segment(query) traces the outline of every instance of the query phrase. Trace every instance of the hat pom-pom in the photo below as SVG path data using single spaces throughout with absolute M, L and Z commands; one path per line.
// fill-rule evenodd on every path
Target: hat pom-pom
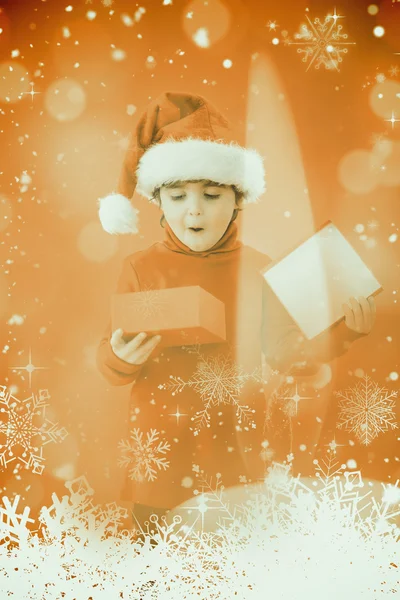
M 100 221 L 103 228 L 107 233 L 114 234 L 127 234 L 138 233 L 138 218 L 139 210 L 133 207 L 129 199 L 118 193 L 113 193 L 98 199 L 98 204 L 99 208 L 98 212 Z

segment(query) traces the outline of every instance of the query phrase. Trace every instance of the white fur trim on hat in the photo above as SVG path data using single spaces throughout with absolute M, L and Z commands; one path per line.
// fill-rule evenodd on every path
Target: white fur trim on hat
M 236 185 L 244 194 L 243 203 L 250 203 L 257 202 L 258 198 L 265 190 L 265 174 L 262 157 L 254 149 L 246 149 L 235 143 L 228 144 L 214 140 L 206 140 L 189 137 L 182 140 L 176 140 L 172 139 L 150 146 L 141 158 L 136 171 L 137 181 L 136 189 L 138 193 L 148 198 L 152 197 L 154 189 L 168 182 L 176 180 L 207 179 L 228 185 Z
M 137 216 L 140 211 L 133 207 L 129 199 L 122 195 L 117 193 L 113 193 L 98 199 L 99 210 L 98 211 L 100 221 L 102 226 L 105 231 L 111 234 L 127 234 L 138 233 L 138 220 Z

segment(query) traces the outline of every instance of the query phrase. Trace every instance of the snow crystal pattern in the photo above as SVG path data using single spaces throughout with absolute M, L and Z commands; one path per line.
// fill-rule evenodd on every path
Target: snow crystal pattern
M 163 455 L 170 450 L 170 444 L 165 441 L 160 441 L 156 444 L 160 434 L 155 429 L 151 429 L 146 435 L 146 440 L 143 440 L 143 432 L 136 428 L 131 433 L 131 440 L 121 440 L 118 446 L 122 451 L 123 455 L 118 461 L 118 465 L 122 467 L 129 467 L 129 477 L 133 480 L 140 482 L 146 480 L 151 482 L 157 479 L 157 470 L 166 470 L 169 466 L 169 462 Z
M 66 532 L 72 533 L 77 538 L 82 541 L 86 541 L 90 537 L 100 539 L 108 534 L 116 534 L 123 519 L 127 517 L 128 513 L 127 509 L 121 508 L 114 503 L 107 504 L 105 509 L 100 505 L 94 505 L 92 499 L 95 491 L 89 486 L 86 477 L 82 476 L 64 484 L 70 492 L 70 496 L 64 496 L 60 501 L 56 494 L 52 494 L 53 504 L 50 508 L 43 507 L 40 512 L 39 521 L 45 526 L 44 535 L 47 539 L 61 539 Z
M 250 381 L 264 382 L 260 368 L 251 373 L 245 373 L 230 357 L 223 355 L 205 358 L 201 354 L 194 374 L 187 382 L 179 377 L 171 376 L 168 383 L 160 385 L 158 389 L 171 390 L 173 395 L 180 393 L 187 387 L 192 388 L 199 394 L 204 405 L 204 409 L 196 413 L 191 419 L 194 423 L 192 430 L 196 436 L 202 427 L 211 427 L 211 421 L 210 409 L 225 404 L 230 404 L 236 407 L 236 416 L 240 425 L 243 421 L 255 429 L 255 424 L 251 416 L 256 411 L 248 406 L 240 403 L 240 395 L 246 383 Z
M 25 400 L 19 400 L 8 391 L 6 386 L 0 386 L 0 468 L 6 469 L 9 463 L 17 460 L 24 464 L 27 469 L 31 469 L 34 474 L 42 474 L 44 467 L 43 447 L 49 443 L 58 443 L 63 441 L 68 434 L 65 428 L 60 428 L 57 424 L 52 422 L 45 417 L 45 408 L 50 405 L 47 401 L 50 397 L 47 390 L 39 390 L 39 394 L 33 394 Z
M 307 72 L 313 64 L 315 69 L 319 69 L 321 65 L 327 70 L 335 70 L 339 71 L 338 65 L 343 61 L 342 55 L 348 53 L 347 45 L 354 45 L 356 42 L 347 42 L 348 35 L 342 32 L 343 28 L 342 25 L 337 24 L 337 20 L 344 17 L 336 14 L 326 16 L 323 22 L 318 18 L 313 21 L 306 15 L 307 23 L 300 25 L 300 33 L 296 33 L 294 37 L 296 41 L 292 41 L 287 32 L 282 30 L 285 45 L 295 45 L 300 46 L 297 50 L 298 54 L 303 54 L 302 62 L 308 63 Z
M 189 515 L 193 515 L 194 519 L 191 523 L 191 527 L 195 527 L 201 520 L 201 531 L 204 531 L 205 526 L 206 514 L 210 515 L 214 511 L 218 516 L 218 523 L 225 525 L 229 522 L 233 522 L 237 517 L 238 511 L 240 507 L 235 506 L 231 509 L 231 504 L 224 496 L 224 488 L 221 477 L 221 474 L 217 473 L 215 488 L 213 486 L 212 477 L 208 478 L 202 470 L 198 478 L 196 486 L 197 492 L 194 499 L 182 507 L 182 511 L 186 511 L 189 519 Z M 198 486 L 200 489 L 200 493 L 197 489 Z
M 3 497 L 4 508 L 0 505 L 0 544 L 11 543 L 14 545 L 27 540 L 29 531 L 26 525 L 29 522 L 33 524 L 34 520 L 29 518 L 30 508 L 26 506 L 22 514 L 17 514 L 17 509 L 20 498 L 17 494 L 12 505 L 8 497 Z
M 394 422 L 395 416 L 393 410 L 395 407 L 395 402 L 394 398 L 397 398 L 397 391 L 394 391 L 389 394 L 385 388 L 379 387 L 377 383 L 373 382 L 368 375 L 365 375 L 362 382 L 358 383 L 355 388 L 346 390 L 345 394 L 338 392 L 333 393 L 343 399 L 338 402 L 341 411 L 339 414 L 339 421 L 336 428 L 343 428 L 347 431 L 354 432 L 361 444 L 366 445 L 370 444 L 379 434 L 391 429 L 397 429 L 398 425 Z
M 160 290 L 155 290 L 147 286 L 144 290 L 136 294 L 129 299 L 129 308 L 139 312 L 144 319 L 149 319 L 154 316 L 159 316 L 165 309 L 166 305 L 165 301 L 160 298 Z

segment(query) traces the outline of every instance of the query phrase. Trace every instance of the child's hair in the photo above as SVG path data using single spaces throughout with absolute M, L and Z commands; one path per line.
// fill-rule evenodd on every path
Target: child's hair
M 238 189 L 235 185 L 231 185 L 235 193 L 235 200 L 236 208 L 234 209 L 232 218 L 230 222 L 233 222 L 237 217 L 238 213 L 244 209 L 240 205 L 244 195 L 244 193 Z M 160 208 L 161 205 L 160 187 L 156 187 L 153 192 L 153 196 L 150 200 L 156 200 Z M 160 220 L 160 224 L 164 229 L 165 218 L 164 213 Z M 187 182 L 196 183 L 200 182 L 205 180 L 199 179 L 201 180 L 187 180 Z

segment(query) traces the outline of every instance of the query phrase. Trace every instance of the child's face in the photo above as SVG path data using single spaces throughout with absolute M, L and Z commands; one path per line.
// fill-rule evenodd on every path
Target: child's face
M 160 189 L 161 206 L 166 220 L 179 240 L 194 251 L 204 251 L 214 246 L 224 234 L 231 220 L 235 206 L 235 192 L 231 185 L 223 185 L 205 181 L 191 182 L 177 182 L 172 186 L 167 184 Z M 192 230 L 191 228 L 202 228 L 197 232 Z

